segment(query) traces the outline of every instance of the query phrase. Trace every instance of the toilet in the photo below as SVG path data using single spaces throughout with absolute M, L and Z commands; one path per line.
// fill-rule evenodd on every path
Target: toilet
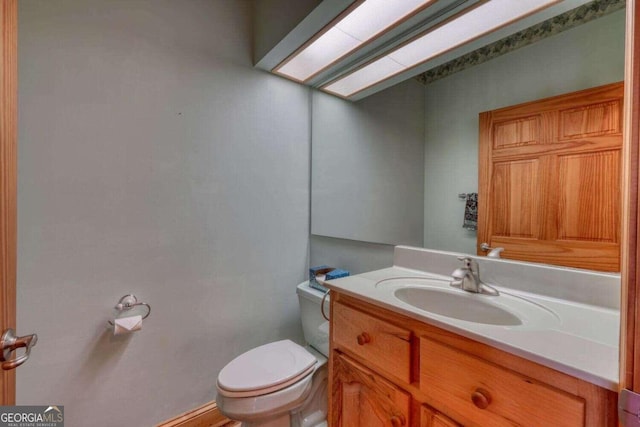
M 297 288 L 304 337 L 307 344 L 304 348 L 290 340 L 283 340 L 269 343 L 252 349 L 238 356 L 230 362 L 220 371 L 217 381 L 217 395 L 216 402 L 220 411 L 230 419 L 242 422 L 242 427 L 326 427 L 327 403 L 327 359 L 329 351 L 329 324 L 322 315 L 321 306 L 324 293 L 309 286 L 309 282 L 302 282 Z

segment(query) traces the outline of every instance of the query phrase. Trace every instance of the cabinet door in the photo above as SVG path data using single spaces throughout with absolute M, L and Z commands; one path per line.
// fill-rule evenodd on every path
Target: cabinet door
M 421 418 L 420 427 L 461 427 L 461 425 L 453 421 L 449 418 L 442 414 L 426 406 L 421 406 Z
M 331 425 L 335 427 L 400 427 L 409 425 L 410 401 L 410 395 L 388 381 L 366 368 L 338 353 L 333 353 L 334 360 Z

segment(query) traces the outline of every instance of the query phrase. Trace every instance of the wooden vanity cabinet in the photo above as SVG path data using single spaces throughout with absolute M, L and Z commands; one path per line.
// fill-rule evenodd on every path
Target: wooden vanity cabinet
M 332 371 L 334 380 L 332 391 L 333 407 L 340 409 L 333 413 L 332 425 L 380 427 L 389 426 L 400 427 L 409 425 L 411 395 L 389 381 L 347 357 L 336 353 Z
M 447 397 L 451 407 L 461 412 L 473 414 L 473 418 L 481 425 L 491 426 L 506 425 L 527 425 L 563 427 L 584 426 L 585 403 L 583 399 L 549 386 L 541 382 L 488 362 L 452 347 L 424 338 L 420 338 L 420 388 L 427 393 L 434 391 Z
M 364 302 L 332 290 L 331 305 L 331 338 L 329 420 L 332 427 L 411 426 L 415 427 L 502 426 L 604 427 L 617 425 L 616 393 L 522 358 Z
M 453 421 L 449 418 L 433 409 L 427 406 L 423 405 L 420 409 L 420 427 L 460 427 L 461 425 Z

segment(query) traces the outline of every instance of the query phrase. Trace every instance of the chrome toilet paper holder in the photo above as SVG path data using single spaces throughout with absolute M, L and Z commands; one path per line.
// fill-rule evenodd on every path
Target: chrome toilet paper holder
M 129 294 L 122 297 L 118 302 L 114 308 L 121 314 L 130 310 L 134 309 L 135 307 L 142 306 L 146 307 L 147 312 L 143 317 L 142 315 L 142 320 L 146 319 L 151 314 L 151 308 L 149 304 L 145 302 L 139 302 L 134 294 Z M 115 324 L 110 320 L 108 320 L 109 325 L 114 326 Z

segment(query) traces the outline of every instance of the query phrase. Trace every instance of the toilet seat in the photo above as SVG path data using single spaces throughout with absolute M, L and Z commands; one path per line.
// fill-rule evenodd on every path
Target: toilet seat
M 217 387 L 220 394 L 230 397 L 250 397 L 263 395 L 283 389 L 311 374 L 315 369 L 317 359 L 304 348 L 289 340 L 282 340 L 257 347 L 237 357 L 224 367 L 218 376 Z

